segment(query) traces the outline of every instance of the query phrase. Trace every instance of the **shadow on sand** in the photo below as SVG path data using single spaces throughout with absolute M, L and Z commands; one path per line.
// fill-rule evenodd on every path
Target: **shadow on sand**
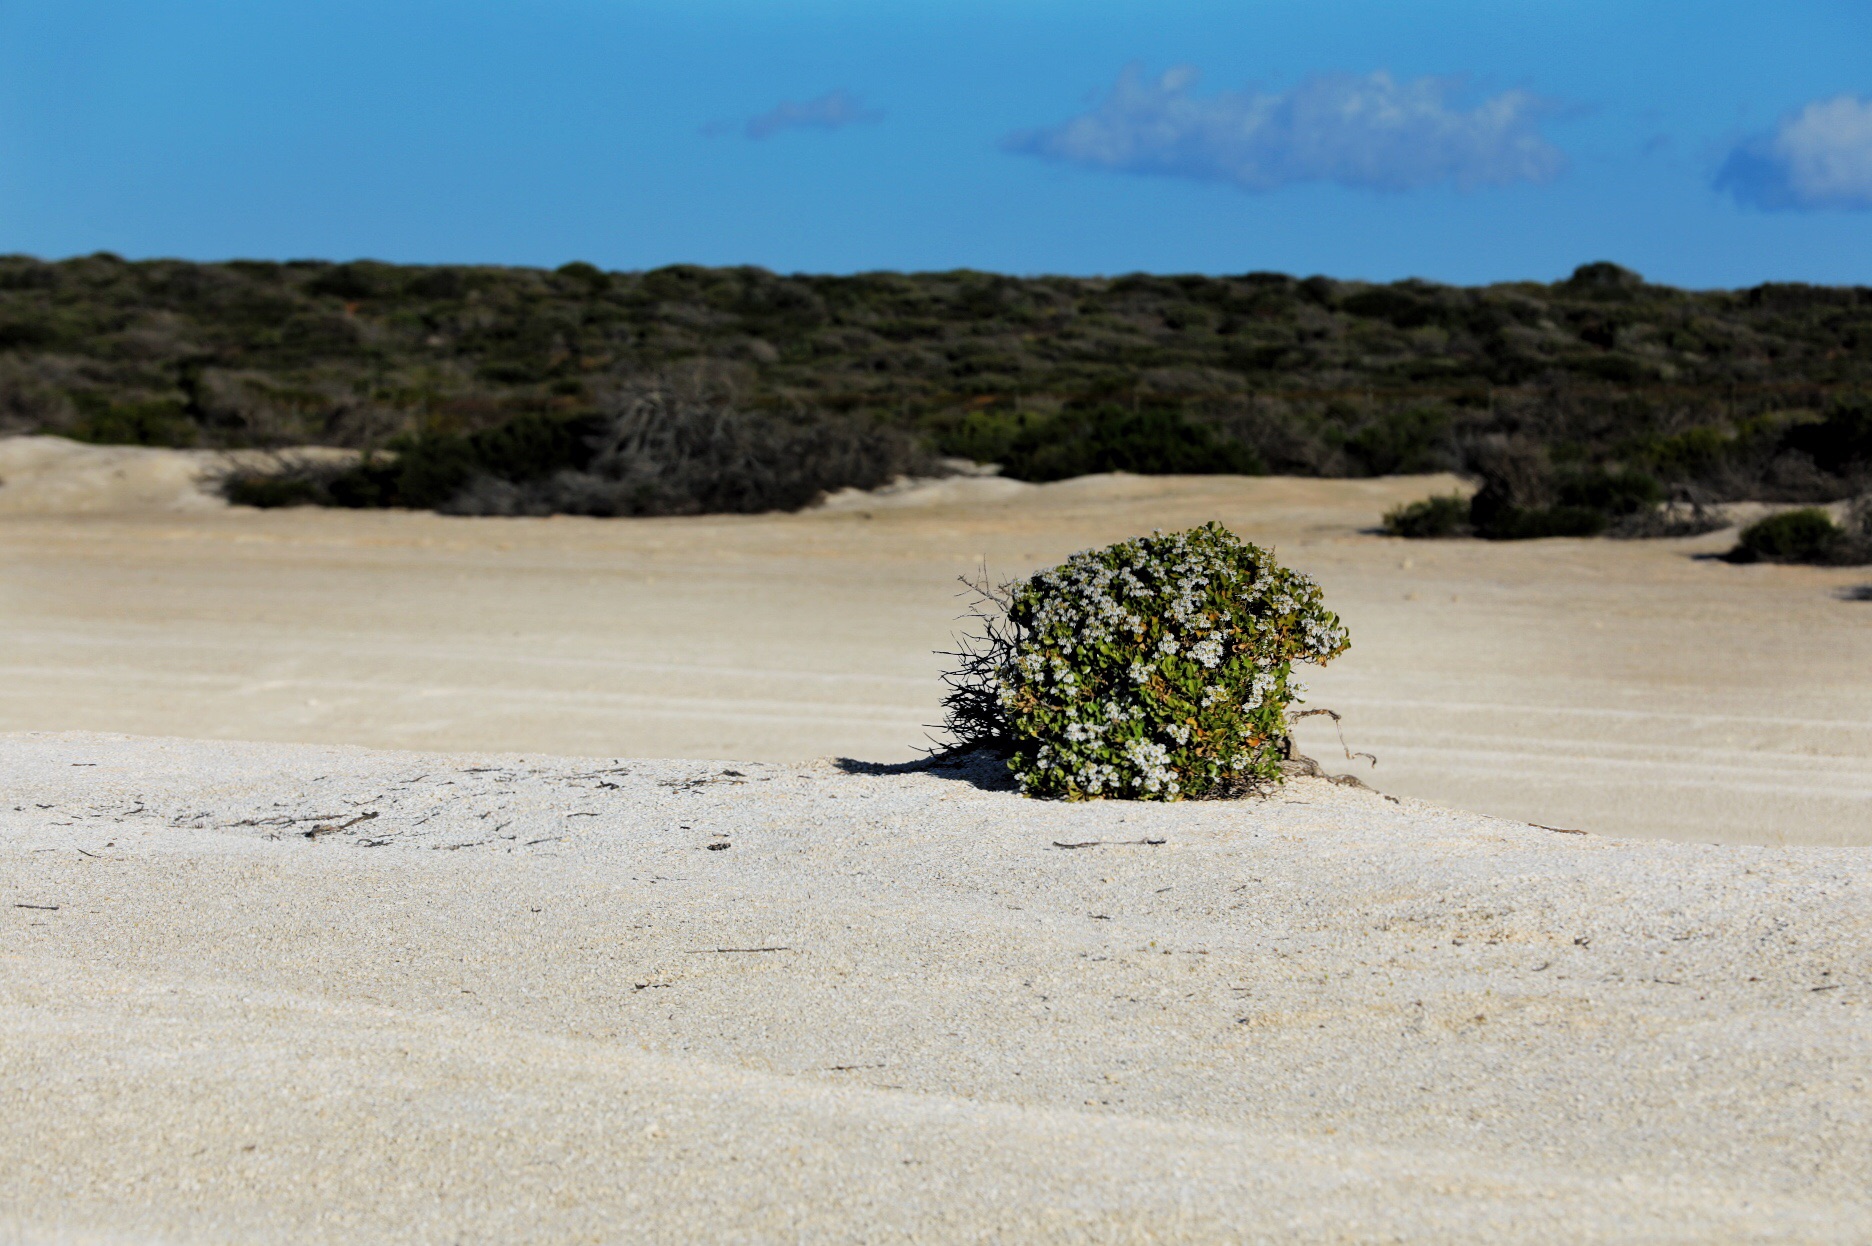
M 877 763 L 842 757 L 833 759 L 833 763 L 839 770 L 852 775 L 879 776 L 927 773 L 934 777 L 965 782 L 981 790 L 1010 791 L 1017 788 L 1012 775 L 1007 769 L 1005 755 L 986 748 L 958 752 L 942 753 L 901 763 Z

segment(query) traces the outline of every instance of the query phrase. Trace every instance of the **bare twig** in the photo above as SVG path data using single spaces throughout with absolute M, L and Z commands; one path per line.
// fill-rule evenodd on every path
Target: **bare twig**
M 976 626 L 954 638 L 958 649 L 937 651 L 938 656 L 954 659 L 955 666 L 940 676 L 947 690 L 943 698 L 944 720 L 938 728 L 943 738 L 930 737 L 930 746 L 922 751 L 932 759 L 981 747 L 1004 747 L 1008 744 L 1006 714 L 999 700 L 998 656 L 1017 650 L 1025 629 L 1009 617 L 1016 580 L 995 584 L 984 565 L 974 577 L 958 577 L 973 601 L 960 619 Z
M 1370 761 L 1374 767 L 1378 764 L 1375 756 L 1369 753 L 1361 752 L 1355 753 L 1349 749 L 1343 734 L 1341 714 L 1325 707 L 1298 712 L 1291 717 L 1295 720 L 1321 715 L 1330 717 L 1334 723 L 1336 732 L 1347 760 L 1354 760 L 1358 758 L 1364 758 Z
M 1146 837 L 1134 840 L 1116 841 L 1095 840 L 1072 842 L 1052 841 L 1052 846 L 1059 849 L 1079 849 L 1097 846 L 1152 846 L 1161 845 L 1167 842 L 1165 838 L 1150 838 Z
M 311 839 L 326 834 L 337 833 L 364 822 L 376 819 L 380 814 L 374 811 L 361 814 L 342 823 L 324 824 L 315 826 L 302 833 L 305 838 Z

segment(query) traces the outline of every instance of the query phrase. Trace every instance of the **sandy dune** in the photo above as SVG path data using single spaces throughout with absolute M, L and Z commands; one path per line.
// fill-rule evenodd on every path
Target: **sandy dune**
M 1388 506 L 1456 483 L 1439 477 L 1361 481 L 1099 477 L 1040 487 L 965 479 L 794 515 L 635 521 L 454 519 L 418 513 L 254 512 L 224 507 L 187 484 L 203 464 L 150 452 L 18 438 L 0 451 L 0 729 L 70 729 L 413 748 L 799 760 L 831 755 L 907 759 L 937 712 L 939 658 L 961 606 L 955 578 L 985 564 L 1003 576 L 1043 565 L 1096 542 L 1218 518 L 1317 576 L 1353 630 L 1353 651 L 1313 680 L 1315 702 L 1344 712 L 1348 740 L 1382 760 L 1365 778 L 1383 790 L 1556 826 L 1697 840 L 1872 845 L 1872 604 L 1846 599 L 1872 572 L 1699 562 L 1732 540 L 1401 543 L 1365 533 Z M 164 487 L 114 485 L 111 463 L 133 462 Z M 1310 751 L 1330 761 L 1338 745 L 1316 721 L 1304 735 Z
M 0 922 L 0 1240 L 24 1242 L 998 1241 L 1861 1242 L 1872 1236 L 1872 899 L 1863 852 L 1611 841 L 1461 814 L 1304 779 L 1267 801 L 1150 807 L 1029 802 L 952 773 L 863 774 L 837 768 L 374 753 L 310 747 L 19 735 L 0 738 Z
M 0 731 L 0 962 L 0 1242 L 1014 1241 L 1857 1242 L 1872 1238 L 1872 882 L 1862 847 L 1872 843 L 1872 608 L 1840 592 L 1870 576 L 1699 561 L 1728 541 L 1398 544 L 1364 532 L 1387 506 L 1455 482 L 1093 478 L 1040 488 L 987 478 L 838 499 L 808 515 L 617 522 L 230 510 L 198 489 L 214 460 L 33 442 L 0 445 Z M 896 769 L 930 721 L 960 573 L 1032 569 L 1094 542 L 1218 517 L 1318 576 L 1354 631 L 1354 651 L 1312 682 L 1380 766 L 1359 771 L 1389 796 L 1302 778 L 1266 800 L 1169 806 L 1031 803 L 997 787 L 994 769 Z M 1314 721 L 1309 751 L 1352 768 Z
M 90 445 L 52 436 L 0 437 L 0 515 L 131 514 L 195 513 L 227 510 L 226 503 L 213 491 L 214 482 L 231 467 L 264 464 L 274 457 L 262 451 L 186 451 L 122 445 Z M 290 452 L 295 457 L 344 461 L 356 460 L 356 452 L 307 446 Z

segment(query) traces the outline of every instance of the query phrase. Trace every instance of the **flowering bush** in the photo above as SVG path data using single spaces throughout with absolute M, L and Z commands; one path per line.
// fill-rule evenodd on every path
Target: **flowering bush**
M 1186 532 L 1135 539 L 1075 555 L 1063 565 L 984 594 L 991 608 L 979 614 L 986 631 L 963 646 L 961 667 L 947 676 L 946 726 L 959 746 L 991 745 L 1010 753 L 1008 765 L 1026 795 L 1077 799 L 1101 796 L 1166 800 L 1236 795 L 1280 778 L 1280 745 L 1288 730 L 1286 710 L 1302 691 L 1290 672 L 1294 661 L 1325 663 L 1348 648 L 1347 633 L 1309 578 L 1279 565 L 1268 552 L 1211 523 Z

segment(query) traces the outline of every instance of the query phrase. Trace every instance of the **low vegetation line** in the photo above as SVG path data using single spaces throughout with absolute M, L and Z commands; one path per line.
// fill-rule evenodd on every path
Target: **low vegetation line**
M 1480 482 L 1473 501 L 1436 500 L 1395 520 L 1399 535 L 1669 534 L 1701 522 L 1699 507 L 1746 498 L 1794 504 L 1835 502 L 1872 489 L 1872 289 L 1776 284 L 1726 292 L 1661 287 L 1611 263 L 1585 264 L 1564 280 L 1462 288 L 1415 280 L 1384 284 L 1276 274 L 1018 278 L 978 272 L 780 275 L 752 267 L 609 272 L 578 262 L 554 270 L 319 261 L 133 262 L 102 254 L 55 262 L 0 256 L 0 432 L 48 432 L 95 442 L 211 447 L 338 446 L 366 452 L 352 469 L 299 461 L 229 479 L 230 495 L 254 505 L 416 506 L 475 513 L 647 514 L 794 508 L 822 492 L 970 460 L 1030 481 L 1109 471 L 1359 476 L 1449 470 Z

